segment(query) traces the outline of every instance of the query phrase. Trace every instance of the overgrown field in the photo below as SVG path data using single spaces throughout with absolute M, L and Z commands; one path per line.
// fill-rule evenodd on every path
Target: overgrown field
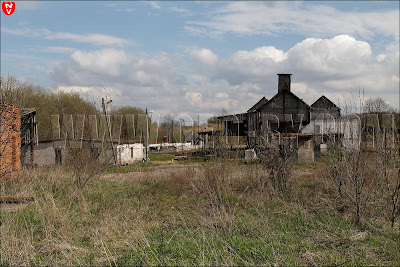
M 169 163 L 164 159 L 147 164 L 139 163 L 122 171 L 107 170 L 91 178 L 83 188 L 77 186 L 73 172 L 65 168 L 38 169 L 24 171 L 1 185 L 1 196 L 32 196 L 36 199 L 25 208 L 14 212 L 1 212 L 1 265 L 239 265 L 334 265 L 400 265 L 400 237 L 398 221 L 392 228 L 378 201 L 369 202 L 360 223 L 354 223 L 354 206 L 349 199 L 339 197 L 327 174 L 328 170 L 324 163 L 294 165 L 290 175 L 287 188 L 283 191 L 276 190 L 271 184 L 269 171 L 260 164 L 249 164 L 232 160 L 218 160 L 210 162 Z

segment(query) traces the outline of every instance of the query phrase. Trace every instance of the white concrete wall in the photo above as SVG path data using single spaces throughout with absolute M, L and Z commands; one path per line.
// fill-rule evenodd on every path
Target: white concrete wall
M 301 130 L 301 133 L 314 133 L 318 134 L 325 133 L 337 133 L 338 131 L 338 123 L 333 121 L 334 120 L 313 120 Z
M 331 134 L 338 133 L 343 134 L 343 145 L 348 148 L 355 149 L 359 149 L 360 141 L 361 139 L 360 126 L 361 128 L 360 121 L 357 117 L 352 117 L 348 118 L 340 118 L 334 121 L 332 120 L 313 120 L 300 131 L 303 133 L 328 134 L 333 133 Z
M 145 156 L 144 148 L 143 144 L 139 143 L 135 144 L 128 144 L 118 145 L 117 148 L 117 155 L 118 163 L 122 165 L 128 164 L 133 162 L 142 160 Z
M 191 142 L 186 142 L 188 143 L 171 143 L 153 144 L 149 145 L 149 148 L 151 148 L 154 150 L 156 150 L 172 148 L 176 149 L 176 152 L 187 151 L 193 150 L 196 149 L 200 149 L 202 148 L 202 144 L 198 145 L 192 145 Z

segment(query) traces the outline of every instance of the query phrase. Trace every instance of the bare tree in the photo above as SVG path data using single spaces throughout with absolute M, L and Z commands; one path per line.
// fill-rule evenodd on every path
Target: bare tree
M 361 222 L 363 211 L 370 196 L 369 192 L 365 189 L 374 182 L 374 175 L 371 175 L 370 170 L 370 164 L 367 151 L 350 141 L 343 138 L 336 138 L 330 142 L 328 151 L 329 165 L 331 181 L 341 197 L 343 198 L 347 196 L 350 200 L 355 211 L 354 216 L 357 223 Z M 347 134 L 351 136 L 358 136 L 361 130 L 357 127 L 352 127 L 351 123 L 345 121 L 343 126 L 348 132 Z
M 368 99 L 364 104 L 363 108 L 363 112 L 366 113 L 377 113 L 388 112 L 392 110 L 392 109 L 388 103 L 382 98 L 381 97 L 377 97 L 377 98 Z
M 342 146 L 341 141 L 336 139 L 331 139 L 328 143 L 328 158 L 327 156 L 328 162 L 328 174 L 331 180 L 339 195 L 339 197 L 342 197 L 343 175 L 343 163 L 342 158 L 343 160 Z
M 293 164 L 295 161 L 295 154 L 293 148 L 288 144 L 280 144 L 278 147 L 274 146 L 263 146 L 258 148 L 258 157 L 260 158 L 261 162 L 267 169 L 269 173 L 269 180 L 274 190 L 280 193 L 288 192 L 289 186 L 289 179 L 291 174 Z
M 219 114 L 220 116 L 224 116 L 228 114 L 228 111 L 224 108 L 223 107 Z
M 378 134 L 376 150 L 377 155 L 376 160 L 376 169 L 380 178 L 379 181 L 381 188 L 387 199 L 388 205 L 386 206 L 389 212 L 389 219 L 391 223 L 391 227 L 393 227 L 395 220 L 400 214 L 400 141 L 397 136 L 396 140 L 391 140 L 393 135 L 387 134 L 386 129 L 382 130 L 379 129 L 377 132 Z

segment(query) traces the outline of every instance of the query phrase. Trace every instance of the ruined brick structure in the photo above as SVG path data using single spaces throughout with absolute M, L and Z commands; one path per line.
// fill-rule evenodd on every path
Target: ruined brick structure
M 8 177 L 12 172 L 17 171 L 21 169 L 21 163 L 20 159 L 21 149 L 20 150 L 21 142 L 21 136 L 20 132 L 21 120 L 21 111 L 18 107 L 11 105 L 0 105 L 0 179 L 4 179 Z

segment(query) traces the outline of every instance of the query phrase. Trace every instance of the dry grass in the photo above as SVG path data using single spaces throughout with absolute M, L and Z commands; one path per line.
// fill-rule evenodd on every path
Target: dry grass
M 17 175 L 14 180 L 3 183 L 1 187 L 1 195 L 31 196 L 36 199 L 23 210 L 1 213 L 1 264 L 6 265 L 217 265 L 257 265 L 261 264 L 294 265 L 326 265 L 339 264 L 400 265 L 399 230 L 389 228 L 386 221 L 372 217 L 363 226 L 353 223 L 351 204 L 345 199 L 337 200 L 335 191 L 325 174 L 323 164 L 316 166 L 296 166 L 290 179 L 290 190 L 284 193 L 275 192 L 268 177 L 269 172 L 261 165 L 245 164 L 232 160 L 214 162 L 182 165 L 162 165 L 155 168 L 146 166 L 129 173 L 105 173 L 88 181 L 86 187 L 80 188 L 73 179 L 73 171 L 60 168 L 30 170 Z M 377 212 L 377 205 L 371 213 Z

